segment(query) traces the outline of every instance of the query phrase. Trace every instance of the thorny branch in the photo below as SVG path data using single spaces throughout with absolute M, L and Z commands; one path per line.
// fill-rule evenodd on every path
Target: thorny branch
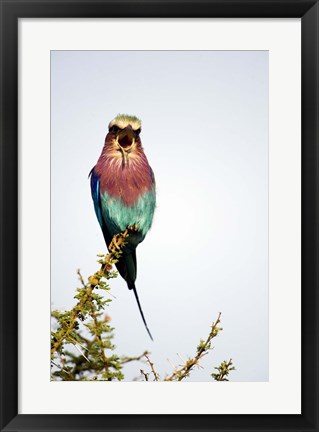
M 211 375 L 214 379 L 216 381 L 229 381 L 227 377 L 228 376 L 230 371 L 235 370 L 235 367 L 233 366 L 232 359 L 231 359 L 227 362 L 228 361 L 223 361 L 220 366 L 213 368 L 215 369 L 219 372 L 217 373 L 212 373 Z
M 133 357 L 122 357 L 121 362 L 123 364 L 133 361 L 139 361 L 144 357 L 150 353 L 147 351 L 144 352 L 144 353 L 139 356 Z
M 144 376 L 145 380 L 145 381 L 149 381 L 148 376 L 150 375 L 144 371 L 145 370 L 140 369 L 141 374 Z
M 88 278 L 88 284 L 85 284 L 84 279 L 78 270 L 79 278 L 83 286 L 83 290 L 79 301 L 75 307 L 71 311 L 69 318 L 64 325 L 52 338 L 51 355 L 53 355 L 61 347 L 63 343 L 70 335 L 75 328 L 79 319 L 84 319 L 83 312 L 89 313 L 90 309 L 92 312 L 92 293 L 95 287 L 104 287 L 101 283 L 101 278 L 109 279 L 114 276 L 109 272 L 112 270 L 112 265 L 116 263 L 121 255 L 122 250 L 126 243 L 125 240 L 129 235 L 129 229 L 127 229 L 122 233 L 114 236 L 109 246 L 109 252 L 103 259 L 99 260 L 102 268 L 93 275 Z
M 152 362 L 147 354 L 145 354 L 145 356 L 151 368 L 154 378 L 155 381 L 159 381 L 159 377 L 155 370 L 154 365 L 154 363 Z
M 192 370 L 195 365 L 199 366 L 199 360 L 208 353 L 208 351 L 211 347 L 211 342 L 213 338 L 217 336 L 219 332 L 223 329 L 217 326 L 220 322 L 221 313 L 219 313 L 216 321 L 212 324 L 210 333 L 205 341 L 201 340 L 197 348 L 197 352 L 194 358 L 188 359 L 180 369 L 176 369 L 172 374 L 164 379 L 164 381 L 180 381 L 185 378 L 189 376 L 190 371 Z
M 79 270 L 77 272 L 82 288 L 77 289 L 78 293 L 75 297 L 79 300 L 72 310 L 63 312 L 52 311 L 52 317 L 56 319 L 58 324 L 57 330 L 52 332 L 51 345 L 51 353 L 52 365 L 57 369 L 52 372 L 52 376 L 64 380 L 123 380 L 124 376 L 121 371 L 123 365 L 132 361 L 140 361 L 145 357 L 151 371 L 146 373 L 143 369 L 139 369 L 145 381 L 150 381 L 150 374 L 153 374 L 153 381 L 160 381 L 160 377 L 155 368 L 155 364 L 151 361 L 148 350 L 139 356 L 133 357 L 112 355 L 106 356 L 105 349 L 114 350 L 115 348 L 111 341 L 113 337 L 113 330 L 108 323 L 110 319 L 108 315 L 103 316 L 104 305 L 112 300 L 106 300 L 94 290 L 96 288 L 109 291 L 109 287 L 106 280 L 117 276 L 117 272 L 112 270 L 121 255 L 129 233 L 135 227 L 130 227 L 122 233 L 114 236 L 108 248 L 110 252 L 106 255 L 99 255 L 100 269 L 88 278 L 88 283 L 85 282 Z M 219 326 L 221 313 L 219 313 L 216 321 L 212 324 L 210 332 L 206 340 L 200 340 L 195 356 L 187 360 L 181 359 L 183 363 L 180 368 L 173 366 L 174 370 L 172 374 L 166 377 L 163 381 L 180 381 L 189 376 L 195 365 L 201 367 L 199 362 L 208 352 L 211 347 L 211 341 L 223 329 Z M 211 374 L 215 381 L 228 381 L 229 372 L 235 369 L 231 360 L 223 361 L 220 366 L 216 367 L 217 372 Z M 87 338 L 78 331 L 81 320 L 88 329 L 93 338 Z M 65 344 L 72 344 L 79 351 L 80 355 L 65 351 Z M 84 322 L 87 318 L 91 319 Z

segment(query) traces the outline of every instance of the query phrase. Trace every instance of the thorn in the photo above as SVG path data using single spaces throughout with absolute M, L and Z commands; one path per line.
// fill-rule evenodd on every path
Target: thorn
M 175 371 L 177 368 L 171 361 L 171 360 L 167 358 L 167 360 L 170 364 Z
M 75 347 L 87 361 L 90 362 L 90 361 L 80 349 L 77 345 L 74 344 Z
M 183 359 L 179 353 L 177 353 L 177 355 L 184 364 L 188 363 Z
M 79 342 L 72 338 L 69 338 L 74 342 L 76 343 L 73 345 L 78 344 L 83 348 L 88 351 L 88 348 L 83 345 Z

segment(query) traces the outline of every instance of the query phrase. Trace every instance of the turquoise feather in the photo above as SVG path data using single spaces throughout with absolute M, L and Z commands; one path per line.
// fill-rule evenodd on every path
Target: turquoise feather
M 112 236 L 120 232 L 123 232 L 129 225 L 138 225 L 138 231 L 141 235 L 141 241 L 143 240 L 151 227 L 156 201 L 155 189 L 153 187 L 151 190 L 141 195 L 133 205 L 127 206 L 123 203 L 121 199 L 110 196 L 106 191 L 101 197 L 101 202 L 102 214 L 109 231 Z

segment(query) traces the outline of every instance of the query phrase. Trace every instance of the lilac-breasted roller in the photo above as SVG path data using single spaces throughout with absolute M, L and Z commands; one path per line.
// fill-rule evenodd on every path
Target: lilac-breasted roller
M 96 215 L 104 236 L 108 248 L 114 235 L 124 232 L 127 228 L 132 227 L 121 257 L 116 265 L 120 274 L 125 280 L 129 289 L 133 290 L 145 326 L 151 338 L 151 334 L 147 326 L 137 293 L 135 284 L 137 272 L 136 248 L 144 239 L 151 226 L 156 203 L 155 178 L 142 147 L 140 136 L 141 130 L 141 121 L 135 116 L 120 114 L 112 120 L 109 124 L 104 146 L 96 165 L 91 172 L 91 191 Z

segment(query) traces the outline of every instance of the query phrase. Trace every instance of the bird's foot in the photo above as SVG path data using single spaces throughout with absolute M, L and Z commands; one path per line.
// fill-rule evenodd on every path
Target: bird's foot
M 128 227 L 129 230 L 137 232 L 139 230 L 139 226 L 136 224 L 134 225 L 132 225 Z
M 110 244 L 108 248 L 111 252 L 119 251 L 123 248 L 124 244 L 124 239 L 123 235 L 119 234 L 115 234 L 117 235 L 114 235 Z

